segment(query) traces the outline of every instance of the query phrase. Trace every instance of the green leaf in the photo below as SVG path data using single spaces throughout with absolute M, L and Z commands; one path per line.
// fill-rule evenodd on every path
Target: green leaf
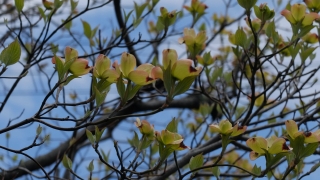
M 161 16 L 159 16 L 158 19 L 159 23 L 162 24 L 163 28 L 167 28 L 168 27 L 167 23 L 166 19 L 167 21 L 167 19 Z
M 221 76 L 223 71 L 223 67 L 220 66 L 220 67 L 213 68 L 213 72 L 211 76 L 210 80 L 212 84 L 215 83 L 219 76 L 220 77 Z
M 102 156 L 104 161 L 108 162 L 110 154 L 110 149 L 106 155 L 105 153 L 101 148 L 100 152 L 101 150 Z
M 55 54 L 57 53 L 59 49 L 59 45 L 57 43 L 56 45 L 52 43 L 50 44 L 52 53 Z M 30 50 L 29 49 L 29 51 L 30 51 Z
M 303 62 L 312 54 L 314 50 L 318 48 L 319 47 L 310 47 L 310 48 L 302 50 L 300 54 L 301 61 Z
M 315 58 L 316 56 L 316 53 L 314 53 L 310 55 L 309 58 L 312 62 Z
M 97 26 L 92 30 L 91 35 L 91 37 L 92 39 L 95 35 L 97 31 L 99 26 Z
M 168 26 L 172 25 L 172 23 L 173 25 L 176 20 L 177 14 L 179 14 L 179 12 L 178 12 L 176 13 L 170 14 L 173 15 L 169 18 L 168 19 Z
M 158 151 L 161 158 L 161 154 L 163 153 L 165 147 L 163 143 L 159 141 L 157 141 L 158 143 L 158 148 L 159 146 Z
M 72 60 L 71 58 L 68 62 L 67 60 L 63 65 L 64 67 L 64 71 L 63 74 L 67 73 L 69 70 L 72 64 L 75 60 L 74 58 Z
M 68 22 L 64 24 L 64 27 L 68 30 L 70 30 L 72 26 L 72 20 L 68 21 Z M 62 24 L 63 23 L 67 20 L 62 20 Z
M 50 136 L 51 138 L 50 134 L 49 134 L 45 136 L 43 140 L 45 142 L 46 140 L 46 142 L 50 141 Z
M 139 146 L 138 151 L 140 151 L 149 147 L 153 141 L 153 140 L 148 138 L 145 136 L 143 136 L 142 140 L 140 142 Z
M 247 36 L 242 28 L 238 28 L 238 29 L 235 34 L 235 44 L 240 46 L 244 48 L 245 48 L 247 40 Z
M 87 129 L 86 130 L 86 134 L 91 144 L 94 144 L 96 140 L 95 136 L 92 134 L 92 132 Z
M 276 27 L 275 29 L 275 25 L 274 21 L 273 21 L 269 23 L 266 29 L 266 35 L 273 40 L 273 44 L 277 44 L 279 40 L 279 35 L 277 31 L 275 31 Z
M 296 157 L 300 158 L 301 157 L 300 155 L 304 150 L 305 146 L 304 148 L 304 142 L 305 138 L 304 135 L 300 135 L 296 137 L 294 138 L 296 139 L 291 139 L 289 135 L 288 138 L 290 141 L 290 146 L 294 149 L 292 150 L 293 152 L 296 156 Z
M 295 47 L 293 46 L 289 46 L 288 49 L 290 53 L 290 56 L 291 54 L 293 61 L 296 57 L 296 56 L 301 48 L 301 44 L 299 42 Z
M 233 83 L 232 72 L 228 71 L 230 72 L 225 72 L 223 75 L 223 77 L 227 84 Z
M 171 146 L 167 147 L 164 147 L 159 145 L 159 151 L 160 157 L 160 161 L 163 161 L 167 159 L 174 151 L 175 150 L 170 147 Z
M 249 11 L 257 2 L 257 0 L 237 0 L 239 5 L 245 9 L 247 10 L 245 11 Z
M 70 0 L 71 8 L 71 12 L 73 12 L 77 6 L 79 1 Z
M 149 3 L 143 3 L 143 4 L 139 6 L 135 1 L 134 3 L 134 7 L 136 14 L 136 18 L 139 19 L 140 19 L 141 16 L 145 8 L 148 4 Z
M 212 167 L 211 171 L 216 178 L 219 179 L 220 174 L 220 170 L 218 166 L 214 166 L 216 167 Z
M 0 55 L 0 59 L 2 63 L 3 63 L 7 66 L 12 65 L 18 62 L 20 58 L 21 54 L 21 50 L 20 45 L 17 38 L 12 43 L 8 45 L 8 47 L 3 50 Z
M 86 112 L 83 118 L 86 118 L 90 116 L 93 111 L 86 111 Z
M 165 27 L 162 22 L 162 18 L 163 17 L 159 16 L 156 24 L 156 28 L 158 32 L 162 32 L 160 31 L 164 30 Z
M 78 76 L 73 75 L 69 75 L 71 76 L 68 76 L 64 84 L 65 86 L 71 81 L 76 78 L 78 78 Z
M 266 162 L 267 164 L 267 169 L 271 167 L 281 160 L 287 153 L 286 152 L 284 153 L 279 153 L 274 156 L 271 155 L 271 157 L 268 163 L 268 161 Z
M 59 80 L 62 80 L 64 77 L 65 72 L 64 69 L 64 65 L 62 61 L 61 62 L 60 58 L 55 55 L 54 54 L 56 62 L 55 65 L 56 70 L 58 73 Z
M 122 75 L 123 74 L 121 74 L 116 83 L 117 90 L 119 95 L 122 100 L 124 99 L 125 93 L 125 86 L 123 82 Z
M 228 145 L 231 141 L 229 138 L 229 137 L 231 133 L 227 135 L 223 135 L 221 136 L 222 144 L 222 149 L 225 150 Z
M 245 48 L 249 47 L 252 42 L 254 42 L 254 37 L 252 34 L 250 35 L 249 36 L 244 43 L 243 49 L 244 48 Z M 260 39 L 259 38 L 257 39 L 258 43 L 257 44 L 261 43 L 260 42 Z
M 276 28 L 275 29 L 275 25 L 274 21 L 271 21 L 268 25 L 265 32 L 266 32 L 266 35 L 270 38 L 271 38 L 273 33 L 274 33 Z
M 170 60 L 168 67 L 167 65 L 167 69 L 163 69 L 163 79 L 165 88 L 168 93 L 168 96 L 172 96 L 172 92 L 171 91 L 172 87 L 174 84 L 174 79 L 172 78 L 171 71 L 171 62 Z
M 263 18 L 262 19 L 262 14 L 259 7 L 256 5 L 253 6 L 254 12 L 255 14 L 258 19 L 262 20 Z
M 139 147 L 139 143 L 140 143 L 138 135 L 134 130 L 134 135 L 132 139 L 128 139 L 129 144 L 134 147 L 137 148 Z
M 42 131 L 42 126 L 41 128 L 40 123 L 37 128 L 36 133 L 38 135 L 40 135 Z
M 9 139 L 10 137 L 10 133 L 8 131 L 6 134 L 6 139 Z
M 96 142 L 99 142 L 101 138 L 101 137 L 104 132 L 106 128 L 107 127 L 103 128 L 100 132 L 100 130 L 96 125 L 95 128 L 95 132 Z
M 268 124 L 272 124 L 276 122 L 276 118 L 273 118 L 268 120 Z
M 189 166 L 190 170 L 193 170 L 198 168 L 202 166 L 204 162 L 204 159 L 202 154 L 199 154 L 195 156 L 190 159 Z
M 252 173 L 258 176 L 261 174 L 261 167 L 259 166 L 260 167 L 255 166 L 257 165 L 255 164 L 252 170 Z
M 98 142 L 100 139 L 102 134 L 99 128 L 97 127 L 99 126 L 95 126 L 95 131 L 96 141 Z
M 38 9 L 40 16 L 44 19 L 45 23 L 47 18 L 46 16 L 43 9 L 40 7 L 38 7 Z
M 63 3 L 63 0 L 54 0 L 54 9 L 57 9 L 61 7 Z
M 124 23 L 127 24 L 128 20 L 133 12 L 135 10 L 131 10 L 127 15 L 126 13 L 123 9 L 124 17 Z
M 133 87 L 129 92 L 128 96 L 128 100 L 131 100 L 136 94 L 142 86 L 140 85 L 137 85 L 133 86 Z
M 70 170 L 72 169 L 72 162 L 70 158 L 65 154 L 63 157 L 63 158 L 62 162 L 64 167 Z
M 171 120 L 167 126 L 166 125 L 166 130 L 171 131 L 169 132 L 177 133 L 178 127 L 178 120 L 174 118 L 173 117 L 172 122 Z
M 206 23 L 202 23 L 198 29 L 200 31 L 206 31 Z
M 104 101 L 107 95 L 108 91 L 105 91 L 101 92 L 95 87 L 94 86 L 95 94 L 96 106 L 99 107 Z
M 95 79 L 95 83 L 94 87 L 95 85 L 100 92 L 107 91 L 111 90 L 110 89 L 110 85 L 113 84 L 109 82 L 105 79 L 101 79 L 97 84 L 96 82 L 96 78 L 93 78 L 94 81 Z
M 198 110 L 199 112 L 202 116 L 203 117 L 207 117 L 211 113 L 213 108 L 213 104 L 209 105 L 208 103 L 203 103 L 201 104 L 200 105 L 200 106 Z
M 134 28 L 138 27 L 138 26 L 142 21 L 144 19 L 140 18 L 138 19 L 134 19 L 133 24 Z
M 90 39 L 89 42 L 90 42 L 90 46 L 95 46 L 95 41 L 92 39 Z
M 289 166 L 292 162 L 293 164 L 293 160 L 294 161 L 296 157 L 294 153 L 292 151 L 291 153 L 287 153 L 286 156 L 287 162 Z
M 239 48 L 239 46 L 235 47 L 232 47 L 232 50 L 234 54 L 235 54 L 238 59 L 240 59 L 242 52 Z
M 187 91 L 190 87 L 194 81 L 197 76 L 190 76 L 183 79 L 183 80 L 178 82 L 178 83 L 174 89 L 173 95 L 172 95 L 173 97 L 177 95 L 181 94 Z
M 242 106 L 238 106 L 236 109 L 235 114 L 236 119 L 240 118 L 244 113 L 245 112 L 247 107 Z
M 307 157 L 313 154 L 317 148 L 319 144 L 318 143 L 318 142 L 314 143 L 310 143 L 306 145 L 306 146 L 301 153 L 300 157 L 303 158 Z
M 13 158 L 11 158 L 13 162 L 16 162 L 18 159 L 18 155 L 16 154 L 11 157 Z
M 203 61 L 205 65 L 209 65 L 213 63 L 210 62 L 209 64 L 210 59 L 212 59 L 210 52 L 209 50 L 209 52 L 205 52 L 203 55 Z
M 89 164 L 89 166 L 87 168 L 89 172 L 92 172 L 94 169 L 93 159 Z
M 300 31 L 298 35 L 298 38 L 301 38 L 302 37 L 311 31 L 315 26 L 311 25 L 307 25 L 309 26 L 304 26 Z
M 311 173 L 315 171 L 319 168 L 320 164 L 320 161 L 319 163 L 313 165 L 310 170 L 309 172 Z
M 16 8 L 18 11 L 19 12 L 21 12 L 24 6 L 24 0 L 15 0 L 15 4 Z
M 89 39 L 91 39 L 91 33 L 92 35 L 90 24 L 83 20 L 82 19 L 82 23 L 84 31 L 85 36 Z

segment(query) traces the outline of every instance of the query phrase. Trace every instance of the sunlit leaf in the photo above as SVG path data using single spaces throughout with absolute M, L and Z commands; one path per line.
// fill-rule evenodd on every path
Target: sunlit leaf
M 18 39 L 16 39 L 11 43 L 1 52 L 0 57 L 0 61 L 7 66 L 12 65 L 18 62 L 20 58 L 21 54 L 21 50 L 20 45 L 18 41 Z
M 86 128 L 86 133 L 87 137 L 92 145 L 93 144 L 94 144 L 96 140 L 95 136 L 92 134 L 92 132 L 87 129 Z
M 190 159 L 189 166 L 190 170 L 193 170 L 199 168 L 203 165 L 204 161 L 204 158 L 202 154 L 199 154 L 195 156 Z
M 15 0 L 15 5 L 19 13 L 20 12 L 21 12 L 24 6 L 24 0 Z
M 89 39 L 91 39 L 91 37 L 92 31 L 89 23 L 83 20 L 82 19 L 82 23 L 85 36 Z
M 72 162 L 70 158 L 65 154 L 63 157 L 63 158 L 62 162 L 65 168 L 68 169 L 72 169 Z
M 178 120 L 175 118 L 173 118 L 166 127 L 166 131 L 167 130 L 171 132 L 177 133 L 178 127 Z

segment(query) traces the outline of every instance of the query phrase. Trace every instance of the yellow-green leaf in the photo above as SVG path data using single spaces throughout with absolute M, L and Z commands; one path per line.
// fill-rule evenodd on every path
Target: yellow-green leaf
M 42 127 L 40 125 L 37 127 L 36 134 L 39 135 L 40 135 L 42 131 Z
M 175 96 L 183 93 L 187 91 L 190 87 L 194 81 L 197 76 L 190 76 L 185 78 L 181 81 L 179 81 L 179 82 L 175 88 L 174 91 L 173 96 Z
M 20 45 L 17 39 L 15 39 L 11 44 L 1 52 L 0 57 L 0 61 L 3 63 L 7 66 L 12 65 L 18 62 L 20 58 L 21 54 L 21 50 Z
M 201 154 L 199 154 L 195 156 L 190 159 L 189 166 L 190 170 L 193 170 L 198 168 L 202 166 L 204 161 L 203 155 Z
M 15 0 L 15 5 L 19 13 L 20 12 L 21 12 L 24 6 L 24 0 Z
M 89 166 L 87 168 L 89 172 L 92 172 L 94 169 L 93 159 L 89 164 Z
M 86 134 L 91 144 L 94 144 L 96 140 L 94 139 L 96 139 L 95 136 L 91 133 L 92 132 L 86 129 Z
M 46 16 L 43 9 L 40 7 L 38 7 L 39 12 L 40 16 L 44 19 L 45 23 L 47 18 Z
M 71 7 L 71 11 L 74 11 L 77 6 L 79 1 L 70 0 Z
M 83 27 L 85 36 L 89 39 L 91 38 L 91 33 L 92 35 L 90 24 L 85 21 L 82 20 Z
M 242 28 L 238 28 L 238 29 L 235 34 L 235 44 L 240 46 L 244 48 L 246 44 L 247 38 L 247 37 L 243 29 Z
M 70 169 L 72 168 L 72 162 L 70 158 L 67 158 L 69 157 L 65 154 L 63 158 L 62 162 L 65 168 Z
M 214 166 L 216 167 L 212 167 L 212 172 L 214 176 L 218 179 L 220 175 L 220 171 L 218 166 Z
M 170 123 L 166 126 L 166 130 L 171 131 L 169 132 L 177 133 L 178 125 L 178 120 L 175 118 L 173 118 L 171 122 L 170 120 Z

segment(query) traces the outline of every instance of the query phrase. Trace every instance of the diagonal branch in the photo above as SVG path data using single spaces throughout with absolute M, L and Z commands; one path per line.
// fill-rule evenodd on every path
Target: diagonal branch
M 0 175 L 0 179 L 12 179 L 20 177 L 29 173 L 20 169 L 26 169 L 30 171 L 39 170 L 39 163 L 42 167 L 46 167 L 58 161 L 57 160 L 62 158 L 64 154 L 68 152 L 70 148 L 78 146 L 87 140 L 85 130 L 81 130 L 76 137 L 76 141 L 70 146 L 70 139 L 62 143 L 57 147 L 50 152 L 46 154 L 40 156 L 36 158 L 34 158 L 37 163 L 33 161 L 29 160 L 24 161 L 18 166 L 13 168 L 6 172 L 2 172 Z M 137 112 L 156 109 L 162 106 L 164 102 L 161 100 L 157 100 L 155 99 L 147 102 L 143 102 L 139 100 L 134 101 L 129 107 L 122 110 L 114 114 L 114 116 L 118 116 L 131 114 Z M 192 109 L 199 108 L 200 104 L 206 102 L 208 99 L 198 97 L 200 95 L 191 95 L 177 100 L 173 100 L 168 108 L 185 108 Z M 108 127 L 115 127 L 114 123 L 118 123 L 123 119 L 119 119 L 111 122 L 109 121 L 99 124 L 99 128 Z M 95 121 L 103 121 L 106 117 L 100 117 Z M 94 131 L 94 126 L 89 126 L 88 130 Z M 207 148 L 205 147 L 200 150 Z M 182 167 L 181 165 L 178 166 Z
M 138 57 L 136 53 L 136 51 L 133 47 L 133 45 L 130 45 L 132 42 L 130 38 L 128 32 L 128 28 L 127 30 L 126 25 L 123 20 L 121 8 L 121 0 L 117 0 L 113 1 L 114 4 L 114 8 L 117 20 L 118 21 L 119 27 L 122 31 L 122 33 L 121 33 L 123 37 L 121 38 L 124 38 L 125 42 L 128 46 L 127 46 L 129 53 L 133 54 L 137 61 L 137 63 L 138 67 L 141 63 L 141 62 Z

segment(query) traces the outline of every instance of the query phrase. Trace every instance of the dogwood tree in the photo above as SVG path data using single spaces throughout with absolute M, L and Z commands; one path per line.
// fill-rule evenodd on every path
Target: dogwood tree
M 301 179 L 317 171 L 320 164 L 318 159 L 320 135 L 319 124 L 320 106 L 318 85 L 319 65 L 317 58 L 320 28 L 320 0 L 305 0 L 301 2 L 274 0 L 265 1 L 249 0 L 236 0 L 202 1 L 198 0 L 170 2 L 157 0 L 150 0 L 133 2 L 89 0 L 85 1 L 65 0 L 44 1 L 40 3 L 30 0 L 6 1 L 0 5 L 2 19 L 1 26 L 0 80 L 2 85 L 0 110 L 1 116 L 0 137 L 0 179 L 7 179 L 197 179 L 223 178 L 238 179 L 242 178 Z M 29 100 L 14 97 L 31 89 Z

